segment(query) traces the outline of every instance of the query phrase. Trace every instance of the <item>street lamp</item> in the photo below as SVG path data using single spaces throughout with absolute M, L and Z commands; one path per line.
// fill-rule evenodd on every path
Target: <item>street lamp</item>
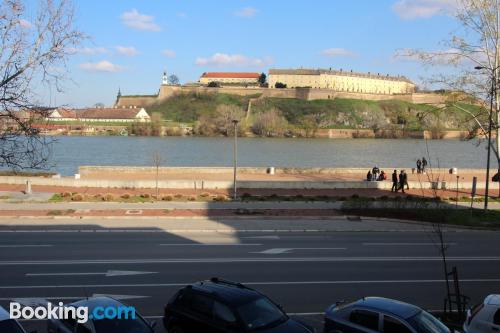
M 234 135 L 233 156 L 233 200 L 237 200 L 237 141 L 238 133 L 237 128 L 239 121 L 240 120 L 234 119 L 233 118 L 232 122 L 234 126 Z
M 488 208 L 489 192 L 489 183 L 490 167 L 491 145 L 492 120 L 493 106 L 493 102 L 496 92 L 496 71 L 500 66 L 492 70 L 491 71 L 491 92 L 489 117 L 489 121 L 487 137 L 488 137 L 487 158 L 486 183 L 485 186 L 485 194 L 484 209 L 486 212 Z M 488 70 L 490 69 L 482 66 L 476 66 L 475 69 L 477 70 L 481 70 L 485 69 Z

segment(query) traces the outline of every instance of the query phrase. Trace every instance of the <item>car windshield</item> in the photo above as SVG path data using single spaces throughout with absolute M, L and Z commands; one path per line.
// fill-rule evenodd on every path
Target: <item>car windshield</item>
M 416 315 L 408 320 L 409 323 L 420 332 L 427 333 L 450 333 L 450 330 L 446 326 L 433 316 L 425 311 L 421 311 Z
M 24 333 L 24 332 L 17 322 L 13 320 L 3 320 L 5 321 L 0 321 L 0 332 L 19 333 Z
M 260 298 L 253 301 L 243 305 L 238 308 L 237 310 L 243 322 L 247 329 L 252 330 L 256 330 L 265 327 L 274 325 L 286 320 L 287 316 L 274 304 L 265 298 Z
M 94 325 L 97 333 L 152 333 L 152 329 L 142 320 L 139 318 L 134 319 L 108 319 L 94 320 Z

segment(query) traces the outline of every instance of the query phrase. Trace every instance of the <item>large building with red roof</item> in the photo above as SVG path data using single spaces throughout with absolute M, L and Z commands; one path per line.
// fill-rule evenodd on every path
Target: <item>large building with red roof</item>
M 251 85 L 255 86 L 259 84 L 259 78 L 261 74 L 254 72 L 204 72 L 200 78 L 199 82 L 204 85 L 209 85 L 212 81 L 222 86 L 224 85 L 247 86 Z

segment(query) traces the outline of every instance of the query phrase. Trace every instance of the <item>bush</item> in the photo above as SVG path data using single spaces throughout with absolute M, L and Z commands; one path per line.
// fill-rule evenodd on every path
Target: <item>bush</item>
M 173 196 L 171 195 L 165 195 L 160 199 L 163 201 L 171 201 L 173 200 Z
M 113 194 L 107 193 L 109 194 L 105 194 L 102 199 L 104 201 L 113 201 L 115 198 Z
M 129 195 L 131 194 L 125 193 L 121 195 L 121 198 L 124 199 L 130 199 L 131 196 Z
M 357 194 L 353 194 L 352 196 L 351 194 L 351 199 L 356 199 L 354 200 L 360 199 L 360 196 Z
M 140 197 L 146 199 L 148 199 L 152 196 L 148 193 L 143 193 L 145 194 L 141 194 Z
M 178 193 L 173 196 L 177 199 L 179 199 L 183 198 L 183 195 L 179 193 Z
M 281 82 L 276 82 L 275 84 L 275 88 L 281 89 L 286 88 L 287 88 L 287 85 Z
M 66 198 L 68 198 L 72 196 L 72 193 L 70 192 L 63 192 L 62 194 L 61 192 L 61 197 Z
M 197 196 L 191 195 L 186 199 L 189 201 L 196 201 L 197 198 L 195 197 Z
M 213 200 L 216 201 L 220 202 L 225 201 L 229 200 L 227 199 L 229 198 L 225 195 L 218 195 L 214 197 Z
M 74 194 L 71 198 L 72 201 L 83 201 L 84 198 L 82 194 Z
M 205 198 L 210 196 L 210 194 L 208 192 L 204 192 L 200 194 L 200 197 Z

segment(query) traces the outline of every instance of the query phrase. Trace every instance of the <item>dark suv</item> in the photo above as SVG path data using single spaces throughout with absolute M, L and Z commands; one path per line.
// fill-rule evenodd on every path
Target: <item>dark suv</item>
M 273 333 L 314 333 L 313 329 L 302 323 L 288 317 L 280 307 L 264 295 L 242 284 L 216 278 L 212 278 L 208 281 L 199 282 L 185 287 L 176 293 L 166 306 L 163 320 L 166 330 L 170 333 L 225 333 L 248 332 Z

